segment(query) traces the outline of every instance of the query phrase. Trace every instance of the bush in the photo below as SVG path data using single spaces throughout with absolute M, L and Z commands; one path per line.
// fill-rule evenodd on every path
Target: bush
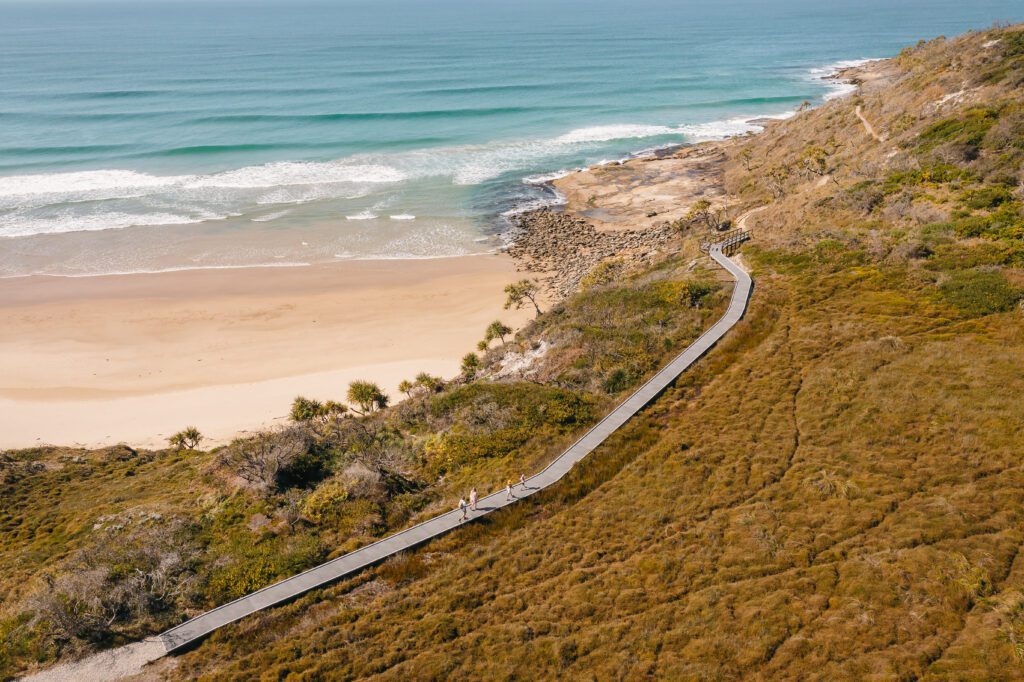
M 896 172 L 889 175 L 882 184 L 882 190 L 885 195 L 889 195 L 906 188 L 946 184 L 971 180 L 974 176 L 971 172 L 950 164 L 942 163 L 937 163 L 918 169 Z M 867 181 L 854 186 L 853 191 L 859 187 L 869 185 L 872 181 Z
M 998 185 L 974 190 L 970 190 L 964 193 L 963 202 L 966 207 L 972 209 L 992 209 L 1013 199 L 1010 189 L 1004 186 Z
M 989 239 L 1008 239 L 1019 240 L 1024 238 L 1024 213 L 1019 202 L 1009 201 L 998 206 L 996 210 L 986 215 L 961 215 L 955 218 L 951 226 L 958 236 L 962 238 L 981 237 Z
M 602 261 L 592 268 L 580 281 L 580 288 L 583 289 L 607 285 L 615 281 L 621 274 L 625 267 L 625 263 L 620 259 L 616 258 Z
M 974 107 L 965 111 L 961 117 L 952 118 L 941 121 L 931 126 L 920 134 L 918 144 L 920 151 L 929 151 L 941 145 L 954 143 L 967 145 L 973 147 L 979 146 L 990 128 L 998 121 L 998 112 L 990 108 Z
M 1012 262 L 1018 254 L 1016 249 L 1000 242 L 985 242 L 979 243 L 951 242 L 936 245 L 928 257 L 927 264 L 928 269 L 943 271 L 969 269 L 985 266 L 1004 265 Z
M 684 299 L 688 306 L 692 308 L 697 308 L 701 307 L 707 299 L 718 288 L 714 285 L 706 282 L 691 281 L 686 283 Z
M 347 487 L 344 482 L 336 480 L 330 480 L 321 485 L 304 500 L 302 507 L 303 516 L 310 521 L 318 524 L 333 520 L 340 514 L 349 497 Z
M 332 401 L 322 402 L 297 395 L 292 404 L 289 417 L 292 421 L 298 423 L 311 423 L 319 425 L 324 424 L 332 419 L 340 416 L 347 412 L 347 407 L 339 403 Z
M 605 392 L 609 394 L 615 394 L 625 390 L 635 383 L 635 377 L 625 370 L 621 368 L 617 368 L 609 373 L 602 385 Z
M 73 556 L 65 571 L 53 580 L 48 578 L 46 587 L 34 593 L 28 600 L 34 621 L 47 640 L 60 644 L 76 641 L 95 643 L 107 642 L 118 634 L 137 636 L 147 620 L 154 619 L 157 626 L 166 626 L 168 614 L 172 615 L 179 600 L 188 601 L 196 582 L 195 567 L 199 552 L 185 521 L 173 520 L 111 533 L 96 546 Z
M 318 540 L 310 536 L 269 537 L 255 543 L 250 535 L 234 537 L 229 543 L 216 546 L 216 550 L 225 556 L 212 572 L 205 591 L 210 604 L 220 604 L 245 595 L 262 588 L 275 581 L 295 574 L 322 560 L 324 552 Z
M 168 439 L 168 443 L 175 449 L 179 451 L 183 449 L 193 450 L 205 438 L 195 426 L 188 426 L 183 430 L 173 435 Z
M 435 393 L 441 391 L 444 387 L 444 380 L 439 377 L 435 377 L 425 372 L 420 372 L 415 378 L 415 384 L 420 387 L 431 393 Z
M 555 435 L 567 432 L 592 421 L 595 407 L 593 399 L 569 391 L 524 382 L 511 384 L 490 384 L 474 383 L 439 396 L 430 405 L 431 415 L 441 423 L 447 423 L 448 427 L 427 439 L 424 450 L 429 468 L 436 476 L 453 471 L 466 464 L 485 458 L 502 457 L 512 452 L 531 439 L 546 434 Z
M 359 413 L 364 415 L 388 406 L 389 398 L 380 388 L 377 384 L 367 381 L 356 380 L 350 383 L 347 393 L 347 400 L 356 406 Z
M 260 433 L 253 437 L 235 441 L 220 454 L 220 464 L 244 481 L 255 490 L 265 493 L 275 492 L 287 476 L 291 468 L 301 461 L 302 456 L 308 455 L 312 441 L 309 431 L 302 427 L 294 427 L 278 431 Z
M 946 300 L 964 312 L 973 316 L 977 316 L 1008 311 L 1020 300 L 1021 292 L 1010 285 L 1002 273 L 994 270 L 982 270 L 974 269 L 954 273 L 940 285 L 940 291 Z
M 462 358 L 461 365 L 461 370 L 464 376 L 469 379 L 475 376 L 481 365 L 480 357 L 474 353 L 468 353 Z

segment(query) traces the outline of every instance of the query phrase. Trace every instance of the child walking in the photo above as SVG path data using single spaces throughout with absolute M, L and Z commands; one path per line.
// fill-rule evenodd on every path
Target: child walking
M 459 503 L 459 510 L 463 513 L 460 519 L 460 522 L 464 521 L 468 519 L 467 510 L 467 506 L 465 498 L 460 498 Z

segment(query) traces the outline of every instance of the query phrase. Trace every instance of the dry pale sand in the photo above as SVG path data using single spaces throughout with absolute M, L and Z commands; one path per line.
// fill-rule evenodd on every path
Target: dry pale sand
M 474 348 L 488 322 L 498 317 L 515 328 L 527 319 L 526 311 L 502 311 L 504 285 L 517 278 L 513 261 L 506 256 L 490 255 L 432 260 L 357 261 L 300 268 L 260 268 L 78 278 L 38 277 L 0 279 L 0 447 L 25 447 L 42 444 L 97 446 L 121 442 L 142 447 L 161 446 L 168 434 L 193 423 L 216 444 L 249 430 L 281 422 L 296 394 L 323 399 L 342 399 L 349 380 L 363 378 L 378 382 L 395 399 L 397 383 L 422 371 L 448 376 L 456 374 L 461 356 Z

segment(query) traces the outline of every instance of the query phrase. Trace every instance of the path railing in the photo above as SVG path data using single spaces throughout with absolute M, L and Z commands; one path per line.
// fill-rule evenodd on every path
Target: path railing
M 714 239 L 707 238 L 700 243 L 700 249 L 708 254 L 713 246 L 718 246 L 725 255 L 730 255 L 735 252 L 739 245 L 752 238 L 750 231 L 743 228 L 738 228 L 726 232 L 713 235 Z
M 732 248 L 749 238 L 749 233 L 742 229 L 743 236 L 726 232 L 722 241 L 708 246 L 707 251 L 713 260 L 728 271 L 736 280 L 729 305 L 724 315 L 687 348 L 632 394 L 540 472 L 514 488 L 511 500 L 503 490 L 478 500 L 477 510 L 469 512 L 470 520 L 486 515 L 553 485 L 630 419 L 652 401 L 682 373 L 699 359 L 743 317 L 754 284 L 746 271 L 722 253 L 725 248 Z M 289 601 L 310 590 L 326 585 L 463 525 L 460 511 L 454 509 L 347 554 L 213 609 L 166 631 L 159 636 L 168 652 L 184 649 L 224 626 L 263 609 Z

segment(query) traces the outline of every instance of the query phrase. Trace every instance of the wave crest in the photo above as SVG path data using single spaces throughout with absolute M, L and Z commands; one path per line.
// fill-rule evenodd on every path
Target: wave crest
M 653 143 L 660 145 L 716 139 L 760 129 L 746 117 L 704 123 L 673 126 L 628 123 L 581 127 L 551 138 L 364 154 L 326 162 L 281 161 L 205 174 L 159 176 L 127 169 L 112 169 L 0 177 L 0 213 L 0 236 L 13 237 L 33 234 L 122 228 L 135 225 L 184 224 L 245 214 L 260 207 L 365 197 L 379 187 L 432 178 L 446 179 L 454 185 L 478 185 L 507 174 L 555 164 L 616 140 L 664 138 Z M 542 174 L 523 178 L 528 185 L 555 178 L 556 174 Z M 394 220 L 412 220 L 410 214 L 396 214 Z M 367 214 L 347 215 L 352 220 L 367 219 Z

